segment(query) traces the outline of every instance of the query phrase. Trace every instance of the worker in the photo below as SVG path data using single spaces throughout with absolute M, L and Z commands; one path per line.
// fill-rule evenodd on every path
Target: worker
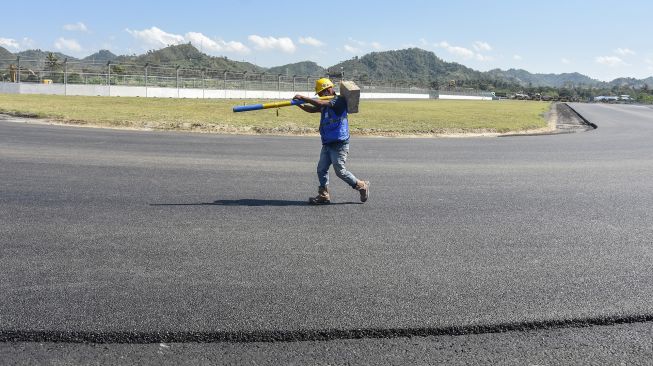
M 369 196 L 370 182 L 357 179 L 353 174 L 346 169 L 345 165 L 349 151 L 349 134 L 347 102 L 343 97 L 336 95 L 333 83 L 327 78 L 321 78 L 315 82 L 315 91 L 318 96 L 323 97 L 332 96 L 332 99 L 314 99 L 297 94 L 293 99 L 306 102 L 297 106 L 308 113 L 321 113 L 320 125 L 319 129 L 321 138 L 322 146 L 319 161 L 317 167 L 317 172 L 319 183 L 318 196 L 309 198 L 309 204 L 319 205 L 330 203 L 329 184 L 329 167 L 333 165 L 336 175 L 360 193 L 360 202 L 366 202 Z

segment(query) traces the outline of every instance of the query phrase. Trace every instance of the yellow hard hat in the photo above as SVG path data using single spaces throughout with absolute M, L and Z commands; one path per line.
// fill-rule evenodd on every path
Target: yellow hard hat
M 329 88 L 334 86 L 333 82 L 327 78 L 322 78 L 315 81 L 315 93 L 318 94 L 323 91 Z

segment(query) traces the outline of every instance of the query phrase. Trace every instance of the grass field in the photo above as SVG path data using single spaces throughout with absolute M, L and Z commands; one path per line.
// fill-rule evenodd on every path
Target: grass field
M 232 113 L 232 106 L 265 102 L 252 100 L 169 99 L 112 97 L 86 97 L 0 94 L 0 113 L 53 119 L 60 122 L 102 126 L 189 130 L 213 132 L 256 133 L 316 133 L 320 114 L 308 114 L 295 107 L 239 113 Z M 407 134 L 434 134 L 496 132 L 500 133 L 521 131 L 546 127 L 545 115 L 551 103 L 526 101 L 504 101 L 408 100 L 402 101 L 362 100 L 359 113 L 350 115 L 350 128 L 353 134 L 375 134 L 384 135 Z

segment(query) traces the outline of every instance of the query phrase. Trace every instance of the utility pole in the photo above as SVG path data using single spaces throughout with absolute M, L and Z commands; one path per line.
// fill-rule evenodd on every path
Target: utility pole
M 177 98 L 179 98 L 179 71 L 180 67 L 178 64 L 176 67 L 176 82 L 177 94 Z
M 111 96 L 111 75 L 111 61 L 108 61 L 107 64 L 108 70 L 107 77 L 108 95 L 109 96 Z
M 223 83 L 224 88 L 225 98 L 227 97 L 227 72 L 225 69 L 224 74 L 224 85 Z
M 148 87 L 148 73 L 149 63 L 146 63 L 145 66 L 145 97 L 149 96 L 148 95 L 147 89 Z
M 244 83 L 244 87 L 245 99 L 247 96 L 247 72 L 246 70 L 243 74 Z
M 67 95 L 67 58 L 65 58 L 63 63 L 64 65 L 64 95 Z

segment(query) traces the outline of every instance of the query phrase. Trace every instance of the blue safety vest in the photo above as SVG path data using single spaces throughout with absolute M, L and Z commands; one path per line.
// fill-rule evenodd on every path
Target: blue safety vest
M 350 138 L 347 115 L 348 113 L 346 100 L 336 95 L 330 102 L 329 106 L 321 108 L 320 132 L 322 144 L 331 144 L 331 143 L 347 141 Z

